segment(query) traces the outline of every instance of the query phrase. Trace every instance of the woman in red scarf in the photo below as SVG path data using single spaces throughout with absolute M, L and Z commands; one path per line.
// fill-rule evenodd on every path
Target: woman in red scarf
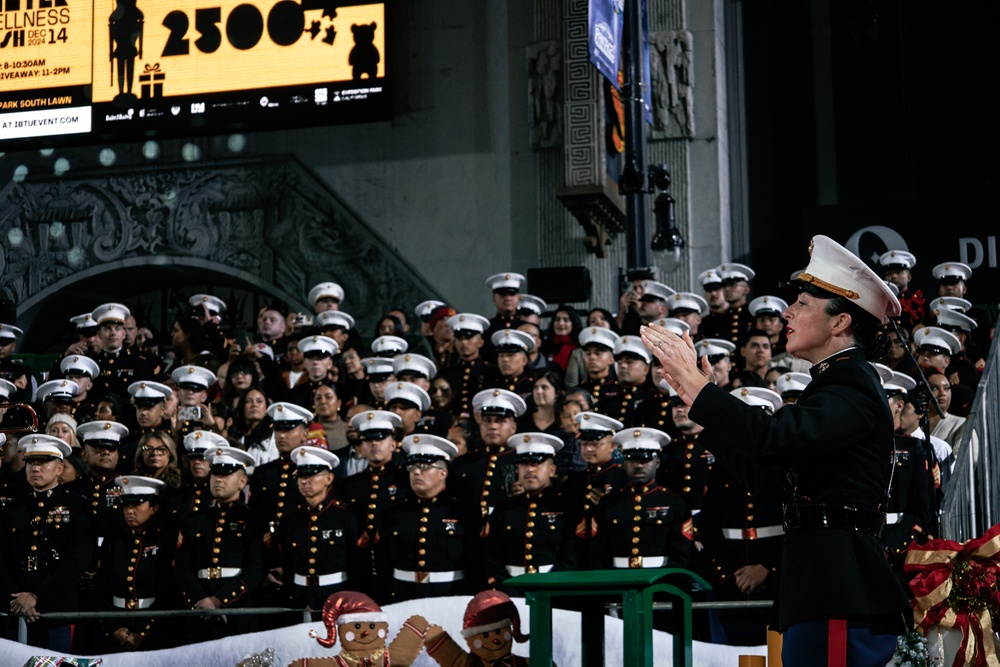
M 542 352 L 551 364 L 558 366 L 564 374 L 566 371 L 572 351 L 578 346 L 577 338 L 581 330 L 581 321 L 575 309 L 569 306 L 561 305 L 554 312 L 549 329 L 542 346 Z

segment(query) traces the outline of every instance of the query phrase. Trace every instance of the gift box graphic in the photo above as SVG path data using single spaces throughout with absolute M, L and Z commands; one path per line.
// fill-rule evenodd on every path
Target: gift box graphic
M 151 99 L 163 97 L 163 89 L 165 78 L 165 73 L 161 71 L 159 62 L 151 65 L 147 63 L 144 67 L 144 71 L 138 76 L 141 87 L 141 95 L 142 99 Z

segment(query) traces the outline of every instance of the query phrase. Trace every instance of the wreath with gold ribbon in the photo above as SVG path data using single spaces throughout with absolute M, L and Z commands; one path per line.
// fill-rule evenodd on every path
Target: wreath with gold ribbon
M 996 524 L 981 537 L 962 543 L 950 540 L 934 539 L 922 544 L 912 543 L 908 550 L 904 567 L 905 571 L 916 573 L 910 584 L 915 597 L 913 601 L 914 621 L 925 633 L 934 626 L 948 629 L 956 628 L 962 631 L 962 641 L 952 667 L 1000 667 L 995 645 L 993 619 L 1000 614 L 1000 524 Z

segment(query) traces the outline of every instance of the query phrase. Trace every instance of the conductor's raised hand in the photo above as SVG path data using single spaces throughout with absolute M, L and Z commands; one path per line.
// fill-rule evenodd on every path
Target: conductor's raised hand
M 640 327 L 640 336 L 644 344 L 659 361 L 664 370 L 664 377 L 681 399 L 690 406 L 704 386 L 710 382 L 711 368 L 705 357 L 699 369 L 697 354 L 687 331 L 681 336 L 656 324 Z

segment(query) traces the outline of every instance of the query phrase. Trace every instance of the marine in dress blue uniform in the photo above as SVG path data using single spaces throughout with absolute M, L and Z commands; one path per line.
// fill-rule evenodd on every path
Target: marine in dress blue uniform
M 97 323 L 99 336 L 102 343 L 102 349 L 95 359 L 101 370 L 99 377 L 94 379 L 94 393 L 97 398 L 107 393 L 114 393 L 125 399 L 128 388 L 134 382 L 151 379 L 153 374 L 146 359 L 138 350 L 124 346 L 124 322 L 131 314 L 126 306 L 116 303 L 106 303 L 95 309 L 92 314 L 93 321 Z
M 595 411 L 612 417 L 628 425 L 633 424 L 635 410 L 654 395 L 649 379 L 650 367 L 652 357 L 637 336 L 622 336 L 615 344 L 614 354 L 619 391 L 617 397 L 604 394 L 596 404 Z
M 119 498 L 121 494 L 121 486 L 115 483 L 118 477 L 116 471 L 121 455 L 119 449 L 122 440 L 128 436 L 130 430 L 121 423 L 101 420 L 89 422 L 78 427 L 77 434 L 84 450 L 84 459 L 89 466 L 90 474 L 84 486 L 93 515 L 95 532 L 97 539 L 96 547 L 100 547 L 103 540 L 120 532 L 122 528 L 122 513 Z
M 620 336 L 609 329 L 598 327 L 589 327 L 580 332 L 578 341 L 582 350 L 587 377 L 579 386 L 590 393 L 596 405 L 609 401 L 615 401 L 619 398 L 621 389 L 617 381 L 614 370 L 614 350 Z
M 212 475 L 211 486 L 216 502 L 214 507 L 189 516 L 181 529 L 175 563 L 175 575 L 184 603 L 191 609 L 220 609 L 250 606 L 264 576 L 263 538 L 266 528 L 265 517 L 243 504 L 242 494 L 247 482 L 247 471 L 253 467 L 253 459 L 242 450 L 230 447 L 217 447 L 211 454 Z M 258 625 L 252 616 L 210 616 L 202 620 L 193 617 L 186 624 L 186 636 L 192 640 L 203 641 L 254 631 Z
M 594 516 L 604 497 L 624 487 L 628 480 L 622 468 L 613 458 L 615 448 L 614 435 L 622 426 L 621 422 L 594 412 L 581 412 L 574 417 L 579 427 L 578 439 L 582 456 L 587 465 L 587 469 L 569 475 L 561 488 L 572 506 L 577 569 L 593 569 L 592 558 L 592 544 L 596 534 Z
M 670 402 L 668 408 L 673 434 L 661 454 L 661 462 L 657 475 L 657 480 L 659 484 L 684 498 L 693 515 L 697 515 L 701 508 L 706 491 L 708 477 L 714 465 L 714 458 L 700 439 L 704 428 L 690 420 L 688 406 L 682 402 L 665 380 L 660 379 L 660 385 L 663 395 L 670 395 Z
M 156 610 L 175 608 L 179 601 L 173 570 L 173 562 L 178 532 L 164 520 L 162 500 L 166 491 L 166 483 L 152 478 L 130 475 L 117 478 L 116 483 L 120 489 L 124 528 L 113 537 L 106 539 L 100 549 L 99 567 L 95 579 L 95 590 L 100 598 L 101 608 L 114 611 L 149 609 Z M 173 619 L 163 618 L 136 617 L 103 620 L 99 625 L 101 634 L 95 649 L 99 652 L 161 649 L 176 645 L 176 627 Z
M 482 385 L 484 389 L 498 388 L 513 392 L 524 398 L 530 395 L 534 381 L 529 365 L 529 354 L 534 348 L 534 340 L 528 333 L 515 329 L 508 328 L 494 332 L 491 338 L 492 345 L 496 355 L 496 366 L 492 366 L 483 374 Z
M 471 313 L 459 313 L 449 318 L 448 323 L 455 335 L 455 347 L 459 356 L 459 362 L 449 369 L 443 370 L 442 375 L 453 389 L 453 412 L 459 414 L 471 412 L 471 402 L 474 395 L 483 388 L 483 376 L 491 366 L 481 353 L 485 341 L 483 336 L 489 325 L 489 320 L 479 315 Z
M 291 458 L 295 461 L 299 489 L 304 498 L 303 503 L 279 520 L 274 538 L 279 551 L 283 596 L 287 607 L 321 610 L 328 596 L 340 590 L 355 590 L 366 592 L 370 587 L 370 568 L 366 567 L 360 552 L 357 515 L 333 496 L 334 470 L 340 462 L 334 453 L 313 446 L 301 446 L 292 451 Z
M 280 454 L 279 458 L 260 466 L 254 471 L 250 484 L 251 490 L 249 507 L 262 514 L 269 525 L 273 526 L 285 513 L 294 509 L 302 500 L 295 478 L 295 463 L 291 456 L 292 451 L 305 443 L 307 435 L 307 425 L 313 420 L 313 413 L 295 404 L 278 402 L 268 407 L 267 413 L 274 425 L 275 442 Z
M 876 372 L 865 360 L 866 351 L 878 357 L 888 341 L 879 339 L 878 328 L 886 316 L 899 316 L 899 303 L 882 280 L 866 264 L 827 236 L 813 238 L 810 263 L 792 282 L 801 292 L 785 314 L 789 352 L 812 363 L 811 380 L 796 404 L 784 407 L 772 417 L 711 385 L 695 364 L 687 344 L 650 328 L 641 332 L 648 347 L 658 356 L 679 395 L 692 404 L 691 417 L 712 435 L 710 449 L 748 479 L 755 465 L 782 467 L 791 487 L 786 506 L 784 543 L 776 626 L 784 631 L 783 660 L 785 665 L 886 665 L 909 612 L 906 596 L 887 561 L 877 536 L 885 520 L 883 509 L 892 466 L 893 420 Z
M 892 410 L 896 429 L 893 454 L 895 463 L 889 497 L 886 506 L 886 524 L 880 536 L 887 557 L 905 589 L 909 591 L 908 581 L 912 576 L 905 573 L 903 568 L 907 549 L 912 542 L 924 543 L 928 538 L 934 522 L 935 508 L 933 472 L 936 460 L 926 441 L 899 433 L 900 420 L 908 392 L 916 390 L 916 382 L 910 377 L 883 367 L 888 373 L 889 379 L 883 382 L 883 387 Z
M 53 436 L 33 434 L 20 437 L 19 447 L 24 454 L 29 491 L 0 513 L 0 530 L 7 540 L 0 552 L 0 595 L 12 614 L 28 617 L 28 643 L 64 653 L 70 651 L 70 626 L 63 621 L 47 622 L 38 618 L 38 613 L 76 611 L 78 604 L 76 583 L 90 562 L 94 547 L 90 512 L 84 500 L 59 486 L 58 477 L 71 450 L 68 444 Z M 17 639 L 17 624 L 9 621 L 4 630 L 9 639 Z
M 514 450 L 518 480 L 525 491 L 501 502 L 489 517 L 484 531 L 487 585 L 510 592 L 514 590 L 504 586 L 503 582 L 510 577 L 528 573 L 573 570 L 575 565 L 575 556 L 571 504 L 552 484 L 557 472 L 553 458 L 564 445 L 560 438 L 549 433 L 517 433 L 508 440 L 508 447 Z
M 419 598 L 467 594 L 480 590 L 483 583 L 482 571 L 481 514 L 475 506 L 456 499 L 446 492 L 447 465 L 458 449 L 444 438 L 430 434 L 415 434 L 404 438 L 402 446 L 406 454 L 412 494 L 387 510 L 375 540 L 375 561 L 378 578 L 388 585 L 387 600 L 395 602 Z
M 712 584 L 712 597 L 717 600 L 732 601 L 750 601 L 773 600 L 777 591 L 784 532 L 783 521 L 783 477 L 777 468 L 759 468 L 760 479 L 756 480 L 752 491 L 743 480 L 737 478 L 726 465 L 715 465 L 709 474 L 702 509 L 696 519 L 696 537 L 705 547 L 699 554 L 704 561 L 705 578 Z M 712 637 L 714 642 L 735 645 L 760 645 L 766 642 L 766 627 L 770 614 L 769 610 L 751 609 L 734 609 L 711 612 Z M 782 400 L 779 394 L 766 388 L 742 387 L 729 392 L 744 402 L 772 414 L 781 408 Z
M 473 409 L 480 414 L 480 432 L 483 443 L 483 449 L 468 452 L 456 458 L 453 464 L 449 492 L 459 499 L 477 504 L 484 519 L 499 502 L 508 497 L 515 477 L 514 451 L 507 447 L 508 440 L 516 431 L 516 419 L 526 411 L 526 402 L 518 395 L 505 389 L 486 389 L 473 398 Z
M 392 460 L 397 446 L 393 433 L 402 420 L 394 413 L 377 410 L 366 410 L 355 415 L 351 420 L 351 426 L 358 431 L 360 439 L 365 442 L 367 465 L 365 469 L 340 481 L 337 491 L 337 497 L 356 513 L 359 519 L 361 534 L 359 540 L 360 545 L 367 553 L 367 560 L 371 561 L 371 547 L 384 513 L 389 507 L 405 498 L 409 490 L 409 479 L 407 471 Z
M 655 479 L 661 451 L 670 438 L 665 433 L 654 428 L 625 428 L 614 435 L 614 442 L 621 447 L 624 460 L 622 466 L 628 481 L 622 488 L 601 500 L 593 520 L 596 539 L 591 541 L 593 550 L 592 564 L 599 569 L 639 569 L 643 568 L 688 567 L 693 549 L 693 522 L 687 505 L 680 496 L 659 486 Z
M 228 446 L 228 441 L 220 435 L 208 431 L 196 430 L 185 436 L 183 442 L 186 460 L 190 475 L 186 477 L 179 494 L 174 497 L 172 512 L 179 523 L 189 515 L 213 506 L 214 502 L 209 486 L 210 474 L 210 463 L 207 457 L 210 452 L 220 446 Z

